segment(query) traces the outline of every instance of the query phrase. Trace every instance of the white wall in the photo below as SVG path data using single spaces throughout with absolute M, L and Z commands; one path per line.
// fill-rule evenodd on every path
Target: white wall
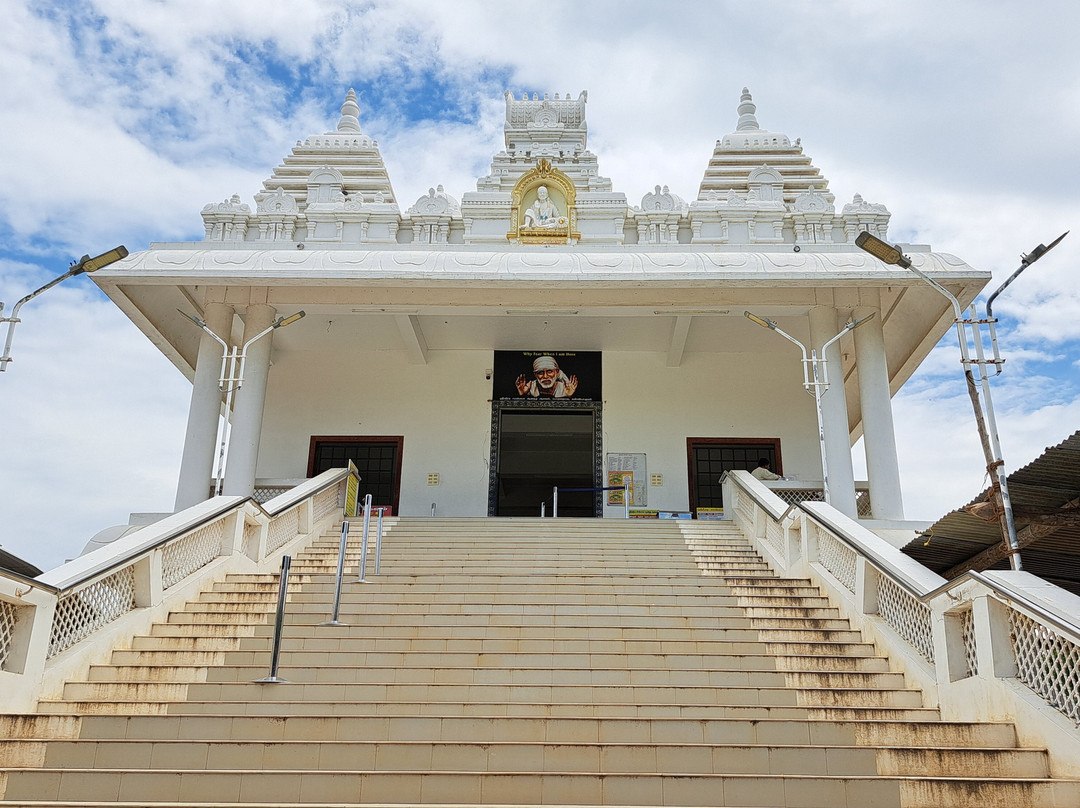
M 307 352 L 284 353 L 271 368 L 257 476 L 261 478 L 305 477 L 310 436 L 404 435 L 400 511 L 402 515 L 426 515 L 437 501 L 439 516 L 479 516 L 487 513 L 488 460 L 490 455 L 491 385 L 484 372 L 494 364 L 492 351 L 430 351 L 427 365 L 411 365 L 402 351 L 379 351 L 351 355 Z M 784 472 L 812 480 L 821 477 L 813 399 L 802 390 L 797 355 L 778 360 L 776 354 L 726 353 L 687 353 L 680 368 L 665 367 L 666 354 L 637 352 L 604 352 L 604 452 L 646 452 L 649 474 L 663 473 L 664 485 L 649 488 L 649 508 L 686 511 L 689 502 L 686 437 L 780 437 Z M 428 473 L 440 474 L 440 486 L 427 486 Z M 612 516 L 622 516 L 620 507 L 607 509 Z

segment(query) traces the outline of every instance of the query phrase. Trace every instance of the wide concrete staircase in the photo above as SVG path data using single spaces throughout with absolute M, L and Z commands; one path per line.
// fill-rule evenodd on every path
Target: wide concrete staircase
M 59 700 L 42 701 L 35 716 L 0 716 L 0 806 L 126 806 L 549 805 L 756 806 L 768 808 L 942 808 L 946 806 L 1072 808 L 1080 807 L 1080 782 L 1051 779 L 1045 751 L 1018 748 L 1012 725 L 946 723 L 806 580 L 778 579 L 731 523 L 565 520 L 390 519 L 379 577 L 345 585 L 340 627 L 318 625 L 330 618 L 338 535 L 329 533 L 295 557 L 280 671 L 284 684 L 253 683 L 267 674 L 277 582 L 272 575 L 231 575 L 91 671 L 87 681 L 70 682 Z M 347 580 L 355 579 L 357 540 L 351 543 Z

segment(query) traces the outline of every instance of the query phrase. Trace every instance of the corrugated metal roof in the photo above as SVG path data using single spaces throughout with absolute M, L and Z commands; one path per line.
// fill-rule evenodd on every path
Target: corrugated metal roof
M 1060 444 L 1050 447 L 1032 463 L 1007 476 L 1018 536 L 1023 540 L 1025 528 L 1037 524 L 1032 518 L 1040 514 L 1055 514 L 1080 497 L 1080 430 Z M 957 509 L 943 517 L 921 536 L 903 548 L 905 552 L 939 574 L 944 574 L 992 547 L 1003 543 L 999 520 L 986 521 L 963 509 Z M 1020 551 L 1024 570 L 1080 595 L 1080 524 L 1057 527 L 1047 535 L 1036 539 Z M 1009 569 L 1007 557 L 989 566 L 979 565 L 975 569 Z M 988 489 L 966 507 L 987 501 Z M 1074 511 L 1080 515 L 1080 508 L 1072 505 L 1064 512 Z

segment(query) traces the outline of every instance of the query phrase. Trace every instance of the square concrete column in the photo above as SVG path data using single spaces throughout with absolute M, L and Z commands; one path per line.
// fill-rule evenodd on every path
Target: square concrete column
M 839 340 L 831 346 L 826 357 L 830 387 L 822 394 L 821 401 L 826 459 L 829 477 L 830 504 L 853 519 L 857 518 L 850 436 L 839 344 Z M 835 336 L 843 326 L 834 307 L 816 306 L 810 309 L 809 318 L 811 342 L 820 359 L 822 345 Z
M 203 331 L 200 340 L 175 503 L 175 510 L 179 511 L 209 499 L 222 402 L 222 394 L 219 385 L 223 348 L 211 337 Z M 210 330 L 227 342 L 231 342 L 231 331 L 234 312 L 231 306 L 221 303 L 208 303 L 204 308 L 204 318 Z
M 882 319 L 879 315 L 864 323 L 854 331 L 854 336 L 866 460 L 872 510 L 875 519 L 903 519 L 904 515 L 884 339 Z M 856 318 L 869 316 L 874 309 L 856 309 Z
M 249 496 L 253 493 L 272 343 L 273 331 L 254 342 L 248 349 L 243 384 L 235 394 L 223 492 L 227 496 Z M 265 304 L 250 304 L 245 311 L 244 343 L 271 326 L 277 313 L 273 307 Z

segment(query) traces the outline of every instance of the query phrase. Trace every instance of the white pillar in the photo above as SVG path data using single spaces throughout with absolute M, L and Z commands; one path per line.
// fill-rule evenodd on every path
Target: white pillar
M 212 337 L 202 332 L 197 358 L 175 504 L 175 511 L 182 510 L 209 499 L 221 410 L 222 394 L 218 386 L 223 348 Z M 230 339 L 233 314 L 232 307 L 222 303 L 208 303 L 204 310 L 204 318 L 209 328 L 228 343 Z
M 875 519 L 903 519 L 904 515 L 887 367 L 882 321 L 879 311 L 877 316 L 861 325 L 854 333 L 866 461 L 872 511 Z M 857 309 L 855 317 L 867 317 L 873 309 Z
M 248 348 L 243 384 L 235 396 L 224 483 L 222 494 L 229 496 L 249 496 L 253 493 L 273 333 L 273 331 L 255 342 Z M 274 307 L 264 304 L 251 304 L 245 310 L 244 343 L 271 325 L 276 314 Z
M 843 380 L 843 374 L 838 340 L 830 347 L 827 357 L 830 386 L 821 397 L 822 416 L 831 505 L 852 518 L 857 518 L 849 427 Z M 842 326 L 839 322 L 836 309 L 828 306 L 816 306 L 810 309 L 809 319 L 811 343 L 821 357 L 821 346 L 837 334 Z

